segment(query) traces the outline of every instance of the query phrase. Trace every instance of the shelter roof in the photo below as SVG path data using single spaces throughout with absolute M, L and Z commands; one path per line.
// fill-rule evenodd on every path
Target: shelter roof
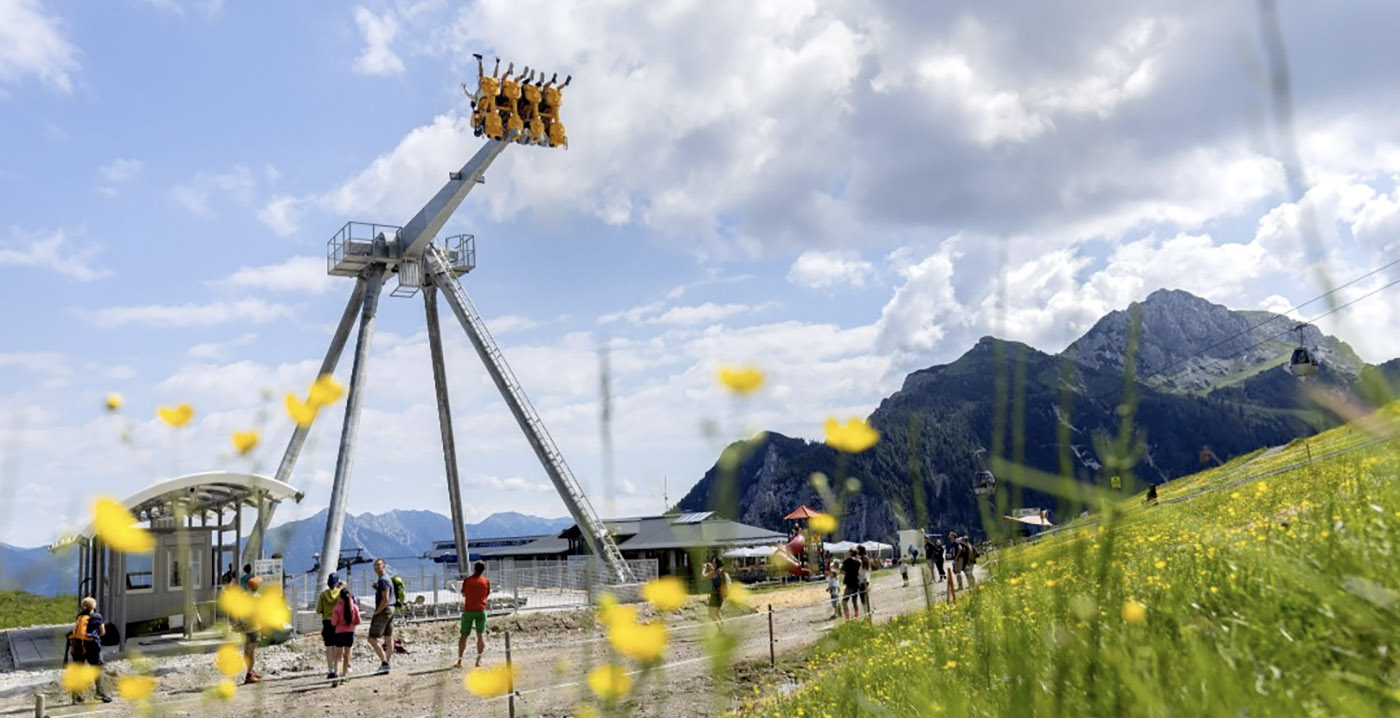
M 811 518 L 819 513 L 805 505 L 803 505 L 783 517 L 783 520 L 801 520 Z
M 272 505 L 288 499 L 299 502 L 305 494 L 290 485 L 270 477 L 250 473 L 215 471 L 191 474 L 164 481 L 147 487 L 120 502 L 128 510 L 139 520 L 150 521 L 175 517 L 177 508 L 183 508 L 186 514 L 194 516 L 235 503 L 256 508 L 260 498 Z M 90 524 L 75 536 L 59 543 L 66 543 L 75 539 L 91 539 L 94 533 L 94 526 Z

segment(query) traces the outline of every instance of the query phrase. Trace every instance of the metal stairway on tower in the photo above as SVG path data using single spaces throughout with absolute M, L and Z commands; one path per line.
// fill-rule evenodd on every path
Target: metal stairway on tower
M 423 254 L 423 276 L 443 293 L 529 442 L 575 521 L 590 550 L 604 562 L 617 582 L 632 583 L 634 578 L 616 543 L 594 510 L 546 428 L 505 359 L 467 293 L 451 270 L 451 264 L 438 246 L 428 245 Z

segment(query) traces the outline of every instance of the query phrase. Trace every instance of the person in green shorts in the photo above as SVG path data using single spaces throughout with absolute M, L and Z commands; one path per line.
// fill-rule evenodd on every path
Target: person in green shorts
M 477 653 L 475 666 L 480 667 L 485 645 L 487 599 L 490 593 L 490 581 L 484 575 L 487 565 L 482 561 L 476 561 L 473 566 L 473 574 L 462 581 L 463 610 L 460 621 L 460 631 L 457 660 L 453 667 L 460 668 L 468 639 L 475 628 L 477 636 Z

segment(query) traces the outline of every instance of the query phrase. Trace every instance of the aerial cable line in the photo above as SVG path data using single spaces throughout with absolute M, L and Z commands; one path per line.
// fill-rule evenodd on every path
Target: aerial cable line
M 1156 376 L 1193 358 L 1198 357 L 1211 350 L 1278 320 L 1288 318 L 1287 314 L 1294 312 L 1387 269 L 1400 264 L 1399 257 L 1366 273 L 1337 286 L 1332 289 L 1271 317 L 1256 323 L 1243 330 L 1210 345 L 1193 353 L 1177 359 L 1153 371 L 1135 376 L 1134 381 L 1142 384 L 1145 379 Z M 1223 357 L 1209 357 L 1208 359 L 1215 362 L 1237 356 L 1292 330 L 1291 328 Z M 1313 321 L 1323 318 L 1400 282 L 1397 280 L 1317 317 Z M 1115 388 L 1094 396 L 1091 400 L 1097 401 L 1119 390 Z

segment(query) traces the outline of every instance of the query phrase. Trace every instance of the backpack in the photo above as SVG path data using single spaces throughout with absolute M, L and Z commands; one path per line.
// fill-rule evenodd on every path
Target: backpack
M 975 564 L 976 560 L 980 555 L 980 554 L 973 544 L 969 542 L 965 544 L 966 550 L 966 563 L 970 566 Z
M 73 631 L 69 634 L 69 638 L 79 640 L 86 640 L 88 637 L 88 626 L 90 614 L 86 613 L 81 613 L 76 616 Z
M 407 604 L 406 588 L 404 582 L 401 577 L 396 575 L 391 578 L 395 601 L 393 606 L 397 609 L 404 608 Z

